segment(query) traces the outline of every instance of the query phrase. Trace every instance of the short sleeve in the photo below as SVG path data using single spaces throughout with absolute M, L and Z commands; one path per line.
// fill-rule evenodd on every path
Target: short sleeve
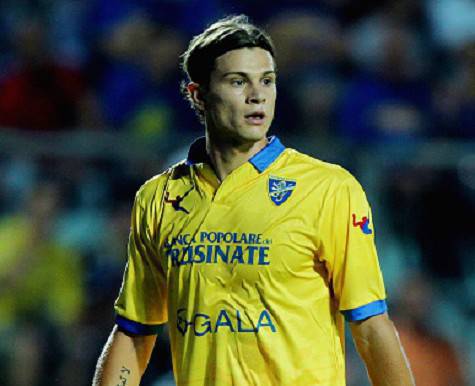
M 374 229 L 371 210 L 362 187 L 351 175 L 343 181 L 324 203 L 319 221 L 319 230 L 320 242 L 318 258 L 325 263 L 334 295 L 338 304 L 338 308 L 348 321 L 362 320 L 387 311 L 385 290 L 374 240 Z
M 167 296 L 166 275 L 160 262 L 157 250 L 153 242 L 153 219 L 157 217 L 153 209 L 147 209 L 140 196 L 140 190 L 135 200 L 131 218 L 131 225 L 128 246 L 128 259 L 120 292 L 115 304 L 116 322 L 121 329 L 134 334 L 147 335 L 156 334 L 159 324 L 165 323 L 168 319 L 167 310 Z

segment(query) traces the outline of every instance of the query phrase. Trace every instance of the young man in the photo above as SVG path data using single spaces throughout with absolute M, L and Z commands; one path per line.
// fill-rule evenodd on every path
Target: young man
M 150 357 L 158 325 L 169 321 L 174 373 L 177 385 L 246 385 L 339 386 L 345 384 L 343 315 L 350 322 L 352 334 L 374 385 L 412 385 L 413 381 L 395 330 L 386 313 L 385 293 L 374 244 L 374 233 L 369 206 L 362 188 L 344 168 L 320 161 L 283 146 L 277 138 L 266 136 L 274 115 L 276 95 L 276 71 L 273 46 L 268 36 L 241 16 L 218 21 L 193 39 L 183 57 L 183 67 L 190 80 L 185 91 L 206 126 L 206 136 L 192 144 L 187 159 L 146 182 L 136 195 L 128 251 L 129 257 L 123 284 L 116 304 L 117 322 L 98 363 L 94 385 L 138 385 Z

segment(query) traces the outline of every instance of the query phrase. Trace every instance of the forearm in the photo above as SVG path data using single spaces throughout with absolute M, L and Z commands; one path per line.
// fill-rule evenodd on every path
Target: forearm
M 352 333 L 357 349 L 365 363 L 373 386 L 412 386 L 415 384 L 410 370 L 409 364 L 405 355 L 397 334 L 396 329 L 386 314 L 373 317 L 364 322 L 351 324 Z
M 93 381 L 93 386 L 138 386 L 151 354 L 155 340 L 155 336 L 143 336 L 135 337 L 129 336 L 122 332 L 118 331 L 116 326 L 113 330 L 106 344 L 98 361 Z

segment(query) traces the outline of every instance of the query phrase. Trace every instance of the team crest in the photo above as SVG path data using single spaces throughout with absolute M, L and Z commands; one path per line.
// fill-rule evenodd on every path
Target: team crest
M 269 176 L 269 186 L 268 184 L 269 192 L 269 196 L 274 203 L 279 206 L 283 203 L 289 198 L 296 186 L 296 180 L 285 179 L 280 177 L 273 177 Z

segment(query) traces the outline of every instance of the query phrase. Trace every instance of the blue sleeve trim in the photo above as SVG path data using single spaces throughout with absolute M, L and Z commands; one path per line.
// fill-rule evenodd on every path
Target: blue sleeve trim
M 360 321 L 368 318 L 374 316 L 387 312 L 387 305 L 385 300 L 378 300 L 365 305 L 354 309 L 346 310 L 341 311 L 347 321 L 351 322 L 354 321 Z
M 157 334 L 159 329 L 159 325 L 150 325 L 142 324 L 138 322 L 132 321 L 121 316 L 116 314 L 116 323 L 120 329 L 132 334 L 139 335 L 153 335 Z

